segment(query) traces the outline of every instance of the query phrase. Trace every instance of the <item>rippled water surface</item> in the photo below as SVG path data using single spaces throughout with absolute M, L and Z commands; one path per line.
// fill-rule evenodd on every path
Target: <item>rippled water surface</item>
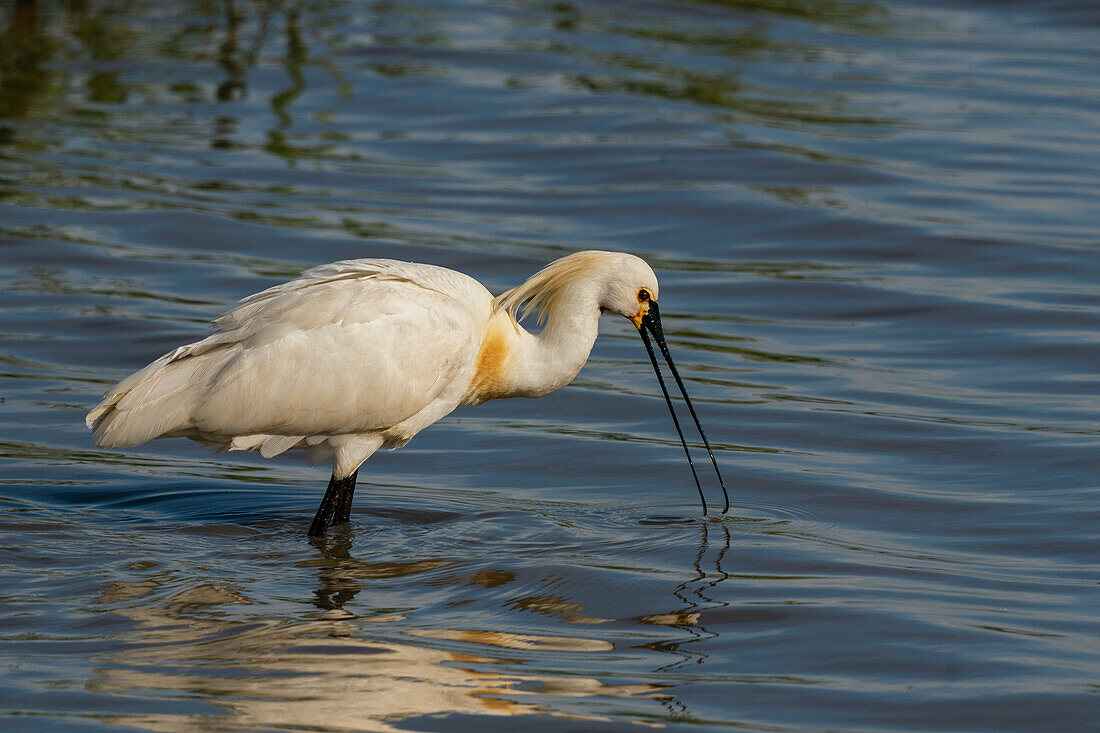
M 3 730 L 414 730 L 1087 731 L 1100 716 L 1098 368 L 1100 354 L 1100 16 L 1093 1 L 924 3 L 835 0 L 344 2 L 11 0 L 0 9 L 0 705 Z M 705 520 L 643 348 L 628 322 L 607 317 L 592 357 L 574 385 L 539 401 L 505 400 L 458 411 L 397 452 L 376 454 L 363 468 L 351 525 L 313 542 L 303 536 L 329 474 L 291 454 L 270 461 L 169 439 L 126 451 L 94 448 L 82 416 L 113 383 L 167 350 L 206 335 L 209 321 L 239 298 L 329 260 L 380 255 L 457 267 L 499 293 L 560 254 L 591 247 L 635 251 L 659 272 L 665 329 L 731 487 L 731 513 Z

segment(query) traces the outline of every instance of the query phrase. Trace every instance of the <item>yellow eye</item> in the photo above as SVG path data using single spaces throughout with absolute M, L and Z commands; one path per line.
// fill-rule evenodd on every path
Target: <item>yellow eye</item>
M 651 299 L 651 295 L 648 290 L 643 288 L 638 291 L 637 297 L 639 302 L 646 302 Z

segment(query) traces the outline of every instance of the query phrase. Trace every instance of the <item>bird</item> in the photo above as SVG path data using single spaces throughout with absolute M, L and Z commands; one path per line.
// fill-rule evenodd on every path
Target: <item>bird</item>
M 623 252 L 584 250 L 550 262 L 522 284 L 496 296 L 471 276 L 440 266 L 387 259 L 351 259 L 314 267 L 292 280 L 247 297 L 214 321 L 215 332 L 202 340 L 175 348 L 117 384 L 85 417 L 96 446 L 113 449 L 130 448 L 158 438 L 182 437 L 229 451 L 256 450 L 266 459 L 292 449 L 306 449 L 331 464 L 333 474 L 307 534 L 323 536 L 330 527 L 349 522 L 358 469 L 376 450 L 398 448 L 454 410 L 501 398 L 546 396 L 572 382 L 586 362 L 596 340 L 600 315 L 611 312 L 628 318 L 640 333 L 695 481 L 705 517 L 708 513 L 706 500 L 651 341 L 657 345 L 674 378 L 717 474 L 728 512 L 729 499 L 715 456 L 666 344 L 658 304 L 659 285 L 653 269 L 642 258 Z M 534 320 L 534 333 L 523 326 Z

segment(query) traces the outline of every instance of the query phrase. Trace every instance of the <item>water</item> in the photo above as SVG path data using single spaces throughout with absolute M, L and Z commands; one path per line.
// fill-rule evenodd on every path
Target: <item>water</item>
M 1100 18 L 1093 3 L 728 0 L 721 2 L 128 2 L 17 2 L 0 11 L 0 695 L 4 730 L 471 730 L 1032 731 L 1094 731 L 1100 708 L 1098 593 L 1100 245 Z M 208 321 L 240 298 L 321 262 L 380 255 L 455 266 L 500 292 L 561 253 L 592 246 L 642 254 L 661 276 L 666 332 L 731 485 L 732 512 L 705 521 L 644 351 L 628 322 L 607 318 L 591 360 L 574 385 L 546 399 L 495 402 L 456 413 L 396 452 L 376 455 L 363 469 L 351 526 L 313 543 L 303 537 L 328 475 L 298 458 L 221 455 L 179 439 L 116 452 L 93 447 L 82 416 L 111 384 L 169 349 L 205 335 Z

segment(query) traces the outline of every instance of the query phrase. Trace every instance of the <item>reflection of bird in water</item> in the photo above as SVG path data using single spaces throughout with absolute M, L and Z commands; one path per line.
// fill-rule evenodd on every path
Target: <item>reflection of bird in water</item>
M 443 559 L 426 559 L 407 561 L 385 561 L 369 562 L 355 558 L 351 553 L 352 546 L 350 532 L 336 532 L 314 538 L 309 541 L 321 554 L 315 559 L 301 563 L 300 567 L 318 567 L 321 586 L 314 593 L 314 605 L 324 610 L 339 610 L 362 590 L 366 581 L 381 581 L 406 577 L 452 565 L 455 561 Z
M 652 336 L 673 374 L 717 471 L 718 467 L 666 345 L 657 304 L 658 282 L 651 268 L 638 257 L 622 253 L 584 251 L 556 260 L 519 286 L 496 298 L 473 278 L 441 267 L 388 260 L 351 260 L 313 268 L 294 280 L 251 296 L 215 321 L 219 331 L 202 341 L 177 348 L 121 382 L 86 416 L 97 446 L 120 448 L 134 446 L 155 438 L 180 436 L 232 450 L 258 450 L 266 458 L 293 448 L 309 448 L 332 457 L 332 477 L 309 534 L 322 534 L 330 525 L 348 521 L 358 467 L 379 448 L 397 448 L 459 406 L 474 405 L 499 397 L 541 397 L 570 383 L 584 365 L 596 339 L 600 314 L 607 310 L 629 318 L 642 336 L 686 454 L 687 447 L 650 342 Z M 532 311 L 545 327 L 537 334 L 528 333 L 517 321 Z
M 331 544 L 326 541 L 328 537 L 323 536 L 312 539 L 311 543 L 321 552 L 321 560 L 315 563 L 321 566 L 320 580 L 322 584 L 314 593 L 314 605 L 325 610 L 339 610 L 362 590 L 362 584 L 358 578 L 348 577 L 346 566 L 354 562 L 350 552 L 352 546 L 350 538 L 346 533 L 334 533 Z
M 377 590 L 388 580 L 403 588 L 440 587 L 439 572 L 456 561 L 431 558 L 376 562 L 354 556 L 349 531 L 336 531 L 310 541 L 319 554 L 295 567 L 317 571 L 321 587 L 314 600 L 319 613 L 269 613 L 243 590 L 219 583 L 197 583 L 160 569 L 141 568 L 133 579 L 108 583 L 96 601 L 97 608 L 134 623 L 126 644 L 97 654 L 86 692 L 158 702 L 148 710 L 104 717 L 110 723 L 155 731 L 268 730 L 396 731 L 417 727 L 417 721 L 454 715 L 492 717 L 499 728 L 522 730 L 539 727 L 536 720 L 551 717 L 570 721 L 571 726 L 611 722 L 598 711 L 612 709 L 616 720 L 636 724 L 647 722 L 667 697 L 659 687 L 642 681 L 617 685 L 581 673 L 580 665 L 603 668 L 614 645 L 605 639 L 546 633 L 529 633 L 406 623 L 403 614 L 378 612 L 376 595 L 356 609 L 369 611 L 363 617 L 340 607 L 364 587 Z M 567 671 L 541 669 L 547 659 L 571 659 Z M 526 716 L 508 726 L 502 717 Z
M 241 594 L 217 587 L 200 585 L 162 603 L 147 598 L 140 606 L 131 600 L 113 612 L 136 623 L 136 635 L 121 650 L 100 656 L 84 688 L 88 693 L 154 701 L 124 715 L 103 714 L 107 723 L 153 731 L 271 730 L 407 731 L 410 722 L 456 715 L 534 720 L 535 716 L 604 723 L 608 720 L 588 714 L 568 699 L 614 699 L 617 710 L 632 699 L 631 707 L 653 714 L 658 688 L 647 684 L 611 684 L 575 673 L 561 674 L 528 671 L 515 661 L 502 665 L 502 651 L 537 649 L 597 655 L 607 649 L 589 640 L 480 631 L 424 630 L 408 643 L 387 638 L 398 634 L 384 630 L 386 618 L 358 619 L 348 612 L 331 611 L 309 620 L 255 617 L 237 619 L 222 606 L 248 601 Z M 478 645 L 462 653 L 446 649 L 458 644 Z M 636 720 L 617 711 L 617 719 L 639 724 Z M 135 590 L 150 596 L 157 586 Z M 510 728 L 529 729 L 530 723 Z
M 653 614 L 636 619 L 644 623 L 681 629 L 690 635 L 690 639 L 657 642 L 646 645 L 647 648 L 675 654 L 681 658 L 656 670 L 666 671 L 680 667 L 693 659 L 697 663 L 702 663 L 708 655 L 704 652 L 691 650 L 687 645 L 719 636 L 700 623 L 701 611 L 710 608 L 728 605 L 709 597 L 709 592 L 729 577 L 722 564 L 730 548 L 731 538 L 728 526 L 720 525 L 724 539 L 723 544 L 714 557 L 714 573 L 704 569 L 703 563 L 710 548 L 708 522 L 701 522 L 701 537 L 698 551 L 693 561 L 694 577 L 680 583 L 671 593 L 685 605 L 679 610 L 671 613 Z
M 688 634 L 689 638 L 655 641 L 641 646 L 655 651 L 675 655 L 676 659 L 655 669 L 656 674 L 678 670 L 692 662 L 702 665 L 709 656 L 705 651 L 690 646 L 709 639 L 716 639 L 720 634 L 707 628 L 702 622 L 703 612 L 714 608 L 728 606 L 727 602 L 711 598 L 710 591 L 731 576 L 721 567 L 732 541 L 728 527 L 722 523 L 723 543 L 714 556 L 713 565 L 715 573 L 704 567 L 704 561 L 710 549 L 708 522 L 703 520 L 698 551 L 693 561 L 694 576 L 678 584 L 671 593 L 683 604 L 680 610 L 637 617 L 636 621 L 657 626 L 673 627 Z M 670 718 L 674 720 L 697 719 L 682 698 L 675 695 L 654 696 L 668 712 Z

